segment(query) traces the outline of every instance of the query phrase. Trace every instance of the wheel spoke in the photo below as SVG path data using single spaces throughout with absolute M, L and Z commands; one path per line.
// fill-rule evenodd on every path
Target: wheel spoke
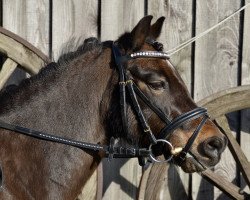
M 147 186 L 147 182 L 151 171 L 152 165 L 148 165 L 150 166 L 142 173 L 142 175 L 139 187 L 138 200 L 144 200 L 145 198 L 145 193 Z
M 47 64 L 50 62 L 48 58 L 41 52 L 32 45 L 23 39 L 11 32 L 6 30 L 1 27 L 0 28 L 0 52 L 17 63 L 26 71 L 31 74 L 37 74 L 42 67 L 47 63 Z
M 240 169 L 245 180 L 249 187 L 250 187 L 250 164 L 242 150 L 240 146 L 237 142 L 232 134 L 228 124 L 228 122 L 225 116 L 222 116 L 216 119 L 216 120 L 218 123 L 223 129 L 229 141 L 228 146 L 236 162 Z
M 4 63 L 2 67 L 2 70 L 0 72 L 0 90 L 2 89 L 4 85 L 7 81 L 8 79 L 17 67 L 17 63 L 12 60 L 9 57 Z
M 208 169 L 207 170 L 201 173 L 201 176 L 209 182 L 217 187 L 222 191 L 228 195 L 230 197 L 234 199 L 240 200 L 244 200 L 247 195 L 247 194 L 243 192 L 241 194 L 241 189 L 225 179 L 225 178 L 215 173 Z

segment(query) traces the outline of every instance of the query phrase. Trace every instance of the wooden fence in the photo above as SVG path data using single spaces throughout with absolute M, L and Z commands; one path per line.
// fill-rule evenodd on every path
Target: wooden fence
M 148 0 L 0 0 L 0 22 L 3 27 L 17 34 L 30 42 L 52 58 L 57 59 L 60 54 L 60 49 L 73 35 L 76 39 L 80 36 L 85 37 L 95 36 L 103 40 L 114 40 L 125 31 L 130 29 L 145 15 L 150 14 L 154 16 L 154 20 L 161 16 L 166 16 L 166 21 L 160 39 L 166 50 L 170 49 L 217 23 L 235 11 L 250 0 Z M 173 56 L 172 61 L 179 71 L 195 100 L 199 100 L 218 91 L 238 85 L 250 84 L 250 9 L 247 10 L 231 19 L 217 29 Z M 103 200 L 130 199 L 135 199 L 142 169 L 138 166 L 136 159 L 126 160 L 115 160 L 110 163 L 104 161 L 104 185 Z M 195 174 L 190 175 L 186 174 L 176 167 L 170 166 L 166 172 L 162 172 L 165 182 L 166 192 L 160 195 L 160 199 L 168 199 L 166 193 L 176 194 L 171 195 L 172 199 L 200 199 L 204 200 L 219 199 L 228 199 L 220 191 Z M 235 136 L 246 154 L 250 160 L 250 122 L 250 111 L 244 111 L 230 114 L 228 117 L 231 122 L 231 128 L 235 131 Z M 245 185 L 230 153 L 226 150 L 220 163 L 215 167 L 215 171 L 221 174 L 242 187 Z M 10 82 L 17 82 L 24 77 L 23 73 L 17 71 Z

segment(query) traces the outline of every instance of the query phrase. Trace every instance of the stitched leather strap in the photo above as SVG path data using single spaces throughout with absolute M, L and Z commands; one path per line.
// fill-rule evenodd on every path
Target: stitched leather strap
M 127 85 L 128 87 L 129 94 L 131 98 L 133 107 L 141 126 L 142 126 L 143 130 L 143 132 L 147 134 L 149 137 L 150 141 L 152 144 L 156 144 L 157 143 L 156 139 L 151 130 L 150 127 L 147 122 L 141 109 L 136 97 L 136 95 L 133 88 L 133 84 L 132 80 L 130 80 Z
M 119 75 L 119 88 L 120 102 L 121 116 L 123 128 L 123 130 L 127 135 L 128 131 L 128 128 L 127 113 L 126 94 L 126 90 L 125 75 L 124 69 L 122 65 L 122 61 L 121 63 L 119 59 L 122 57 L 122 56 L 119 50 L 116 46 L 113 45 L 112 48 L 113 53 L 115 60 Z
M 171 121 L 158 107 L 151 102 L 149 98 L 145 96 L 143 92 L 140 90 L 136 84 L 133 84 L 133 87 L 136 94 L 140 97 L 142 101 L 152 109 L 158 116 L 161 120 L 167 124 L 170 124 L 171 122 Z
M 75 147 L 82 149 L 86 149 L 95 151 L 99 152 L 100 151 L 104 152 L 106 157 L 113 158 L 122 158 L 143 157 L 147 157 L 151 154 L 151 150 L 146 149 L 144 148 L 124 147 L 120 146 L 116 147 L 114 145 L 114 140 L 112 137 L 110 144 L 110 146 L 90 143 L 79 141 L 73 140 L 68 138 L 57 136 L 39 131 L 30 129 L 24 127 L 11 124 L 1 121 L 0 122 L 0 128 L 2 128 L 11 131 L 17 132 L 22 134 L 25 135 L 39 139 L 63 144 Z
M 201 129 L 206 122 L 208 118 L 208 115 L 204 115 L 204 116 L 199 124 L 186 144 L 178 156 L 176 157 L 175 162 L 176 164 L 181 165 L 184 161 L 186 158 L 187 153 L 188 153 L 194 141 L 198 135 Z
M 207 110 L 204 108 L 199 107 L 197 108 L 196 108 L 179 116 L 171 121 L 166 127 L 162 129 L 159 135 L 159 138 L 167 138 L 170 133 L 175 129 L 180 126 L 184 123 L 188 122 L 188 121 L 196 119 L 207 114 Z

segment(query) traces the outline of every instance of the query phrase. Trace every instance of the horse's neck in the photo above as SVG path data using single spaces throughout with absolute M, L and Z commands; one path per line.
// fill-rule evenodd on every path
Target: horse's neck
M 110 59 L 106 59 L 110 54 L 110 50 L 101 54 L 96 60 L 92 60 L 91 66 L 82 66 L 80 58 L 73 61 L 64 72 L 59 74 L 54 81 L 44 79 L 42 83 L 34 83 L 31 87 L 31 91 L 26 91 L 22 94 L 33 92 L 26 102 L 13 104 L 13 108 L 0 115 L 0 119 L 5 121 L 38 130 L 59 135 L 77 140 L 96 143 L 105 141 L 105 130 L 102 117 L 108 108 L 107 91 L 109 87 L 109 80 L 113 72 L 109 66 Z M 0 130 L 0 137 L 5 137 L 6 141 L 9 141 L 9 148 L 13 148 L 20 149 L 19 155 L 33 152 L 28 161 L 23 161 L 24 165 L 28 162 L 33 166 L 37 161 L 39 164 L 41 159 L 35 155 L 41 155 L 45 156 L 44 163 L 37 170 L 37 172 L 41 171 L 49 185 L 53 186 L 57 181 L 59 185 L 66 185 L 64 189 L 74 187 L 79 189 L 79 186 L 84 183 L 93 170 L 93 163 L 95 159 L 91 156 L 78 149 L 64 145 L 59 145 L 48 142 L 41 141 L 34 143 L 34 139 L 26 136 L 22 137 L 22 143 L 25 139 L 26 151 L 22 150 L 21 141 L 16 141 L 14 145 L 11 141 L 19 140 L 19 137 L 13 140 L 16 134 L 1 135 Z M 18 144 L 21 148 L 13 147 Z M 29 169 L 26 165 L 23 170 Z M 10 156 L 16 157 L 12 153 Z M 48 176 L 51 181 L 47 180 Z M 85 64 L 91 65 L 86 62 Z
M 96 132 L 95 128 L 99 128 L 98 132 L 103 129 L 99 126 L 102 122 L 100 110 L 100 106 L 105 100 L 103 99 L 105 91 L 108 87 L 110 77 L 112 72 L 106 59 L 99 58 L 94 62 L 81 64 L 81 57 L 72 61 L 64 71 L 56 76 L 50 76 L 48 81 L 45 76 L 43 82 L 31 84 L 27 91 L 23 95 L 28 95 L 27 99 L 23 99 L 23 103 L 15 102 L 9 112 L 1 114 L 0 118 L 9 122 L 51 133 L 66 135 L 75 139 L 83 139 L 89 132 L 92 136 Z

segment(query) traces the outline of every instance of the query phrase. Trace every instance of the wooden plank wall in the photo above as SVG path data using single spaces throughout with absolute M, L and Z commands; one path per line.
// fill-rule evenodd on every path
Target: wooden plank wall
M 36 46 L 40 49 L 46 54 L 48 53 L 48 46 L 49 42 L 48 39 L 49 21 L 49 17 L 48 12 L 49 14 L 48 4 L 44 1 L 39 0 L 35 2 L 31 0 L 19 0 L 21 1 L 13 0 L 2 0 L 2 26 L 7 29 L 17 34 L 30 42 Z M 10 79 L 8 83 L 10 84 L 15 83 L 19 83 L 21 79 L 22 79 L 26 76 L 25 73 L 18 69 L 17 69 Z
M 166 18 L 165 23 L 163 27 L 162 33 L 159 39 L 164 45 L 165 49 L 171 49 L 192 37 L 192 25 L 193 17 L 192 12 L 193 4 L 192 0 L 184 1 L 166 1 L 163 0 L 159 1 L 149 1 L 148 8 L 148 14 L 158 17 L 165 16 Z M 182 171 L 179 167 L 171 166 L 165 170 L 165 179 L 174 184 L 169 183 L 166 180 L 164 186 L 162 190 L 162 196 L 174 199 L 181 199 L 186 198 L 185 194 L 189 194 L 188 193 L 190 186 L 190 176 Z M 177 68 L 184 80 L 191 93 L 192 91 L 191 79 L 192 63 L 192 50 L 190 45 L 182 50 L 177 54 L 173 55 L 171 59 L 174 64 Z M 180 184 L 180 178 L 183 181 Z
M 250 41 L 250 37 L 249 33 L 250 27 L 250 8 L 247 8 L 245 11 L 243 28 L 244 27 L 243 31 L 242 46 L 242 58 L 241 65 L 242 63 L 241 80 L 241 84 L 243 85 L 250 84 L 250 46 L 247 41 Z M 250 159 L 250 145 L 249 147 L 250 139 L 250 122 L 249 124 L 250 118 L 250 108 L 249 110 L 245 110 L 241 112 L 241 124 L 240 143 L 242 148 L 248 159 L 249 161 Z M 241 187 L 245 189 L 248 193 L 250 192 L 249 188 L 246 185 L 243 179 L 241 179 Z M 250 0 L 246 0 L 246 3 L 250 3 Z
M 138 20 L 144 16 L 144 0 L 125 0 L 121 1 L 113 0 L 109 0 L 107 1 L 101 1 L 101 27 L 100 36 L 101 40 L 114 40 L 120 35 L 126 31 L 131 30 Z M 118 160 L 113 160 L 110 164 L 108 161 L 104 161 L 103 165 L 104 171 L 103 176 L 107 178 L 104 179 L 104 191 L 103 200 L 118 199 L 135 199 L 136 197 L 137 188 L 139 184 L 141 173 L 141 169 L 138 165 L 137 159 L 122 159 Z
M 144 0 L 43 0 L 0 0 L 1 25 L 26 39 L 52 58 L 56 60 L 60 54 L 67 41 L 71 41 L 69 48 L 74 49 L 77 41 L 91 36 L 100 38 L 102 40 L 114 40 L 125 31 L 130 31 L 144 15 L 151 14 L 155 17 L 165 16 L 166 20 L 160 40 L 164 45 L 166 50 L 170 49 L 212 26 L 236 10 L 245 3 L 250 2 L 250 0 L 210 0 L 204 1 L 188 0 L 184 1 L 178 0 L 158 0 L 152 1 Z M 236 16 L 194 44 L 187 47 L 172 57 L 172 61 L 179 71 L 192 95 L 197 101 L 213 93 L 223 89 L 239 85 L 250 84 L 250 47 L 249 43 L 250 39 L 249 33 L 250 29 L 250 7 L 244 13 Z M 161 194 L 156 195 L 155 199 L 198 199 L 229 199 L 211 185 L 196 175 L 189 175 L 182 172 L 178 167 L 169 166 L 164 173 L 165 184 Z M 110 163 L 104 160 L 104 182 L 103 199 L 115 200 L 120 199 L 136 199 L 136 193 L 142 171 L 135 158 L 130 160 L 117 160 Z M 247 110 L 229 115 L 231 127 L 247 156 L 250 160 L 249 146 L 250 138 L 250 111 Z M 222 161 L 214 170 L 249 191 L 239 173 L 229 151 L 223 155 Z M 9 83 L 17 83 L 26 76 L 23 72 L 17 71 Z
M 195 47 L 195 55 L 194 96 L 195 100 L 199 100 L 213 93 L 230 87 L 237 86 L 238 82 L 238 67 L 239 51 L 238 47 L 239 43 L 239 15 L 228 21 L 222 26 L 220 26 L 217 30 L 210 33 L 205 37 L 196 42 Z M 240 7 L 240 1 L 224 1 L 210 0 L 205 4 L 200 1 L 197 1 L 196 12 L 196 35 L 214 25 L 236 10 Z M 197 175 L 193 175 L 193 195 L 194 199 L 206 199 L 208 200 L 213 198 L 218 199 L 222 195 L 219 191 L 203 180 Z M 232 181 L 237 179 L 235 163 L 229 151 L 227 149 L 223 156 L 223 160 L 216 167 L 215 171 L 223 175 Z M 237 119 L 237 113 L 229 117 L 236 123 L 236 127 L 238 122 Z

